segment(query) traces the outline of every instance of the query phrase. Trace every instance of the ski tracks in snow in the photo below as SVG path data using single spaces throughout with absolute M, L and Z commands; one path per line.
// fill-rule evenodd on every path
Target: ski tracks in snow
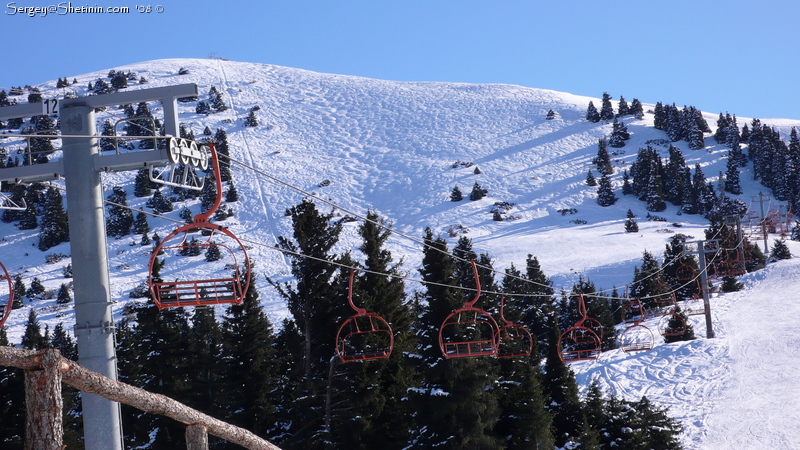
M 800 288 L 800 265 L 796 260 L 778 262 L 765 269 L 770 274 L 763 274 L 746 290 L 736 294 L 723 318 L 727 325 L 727 334 L 731 355 L 731 375 L 715 409 L 708 419 L 708 432 L 702 449 L 760 448 L 779 449 L 799 448 L 800 436 L 797 426 L 800 416 L 796 403 L 800 395 L 800 380 L 797 375 L 799 364 L 796 355 L 800 340 L 796 323 L 800 313 L 800 305 L 794 295 Z
M 789 260 L 772 264 L 763 270 L 744 277 L 746 287 L 742 291 L 715 296 L 712 300 L 712 313 L 716 335 L 716 339 L 704 339 L 705 329 L 703 320 L 692 320 L 697 340 L 657 345 L 652 351 L 626 354 L 618 350 L 603 353 L 598 361 L 578 363 L 572 366 L 580 385 L 586 387 L 594 380 L 606 392 L 634 401 L 646 395 L 654 404 L 669 408 L 670 416 L 680 421 L 684 428 L 681 438 L 685 448 L 703 450 L 756 449 L 798 449 L 800 433 L 796 425 L 800 420 L 800 410 L 795 406 L 800 394 L 800 364 L 796 357 L 800 339 L 796 325 L 800 312 L 800 303 L 795 300 L 795 293 L 800 291 L 800 260 Z

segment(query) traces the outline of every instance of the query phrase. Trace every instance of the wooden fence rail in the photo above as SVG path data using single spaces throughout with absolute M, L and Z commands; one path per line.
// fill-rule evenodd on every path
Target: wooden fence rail
M 62 422 L 62 410 L 61 381 L 84 392 L 129 405 L 145 412 L 162 415 L 187 424 L 186 436 L 187 450 L 208 450 L 208 433 L 251 450 L 280 450 L 278 447 L 248 431 L 211 417 L 163 395 L 152 393 L 108 378 L 101 374 L 89 370 L 70 360 L 63 358 L 58 350 L 50 349 L 36 351 L 0 346 L 0 366 L 10 366 L 25 370 L 26 407 L 26 449 L 47 450 L 61 450 L 63 429 Z

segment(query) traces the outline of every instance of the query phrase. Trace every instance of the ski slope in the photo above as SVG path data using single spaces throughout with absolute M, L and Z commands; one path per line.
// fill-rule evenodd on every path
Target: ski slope
M 571 364 L 579 384 L 585 387 L 595 380 L 607 391 L 633 401 L 645 396 L 658 405 L 669 407 L 670 415 L 680 420 L 684 427 L 682 440 L 687 449 L 710 450 L 745 449 L 794 449 L 800 440 L 800 431 L 796 426 L 800 418 L 800 411 L 794 406 L 800 393 L 800 380 L 795 375 L 800 369 L 800 363 L 795 357 L 800 339 L 795 330 L 800 304 L 794 301 L 794 295 L 800 288 L 800 260 L 793 259 L 770 264 L 761 271 L 741 277 L 746 287 L 740 292 L 713 295 L 711 302 L 715 339 L 706 339 L 704 316 L 692 316 L 692 323 L 698 340 L 657 345 L 652 351 L 625 354 L 619 350 L 604 352 L 597 361 Z M 652 321 L 646 325 L 656 328 Z
M 222 224 L 252 243 L 248 252 L 256 264 L 256 284 L 264 307 L 274 324 L 287 315 L 286 306 L 265 278 L 291 282 L 289 266 L 282 255 L 271 248 L 278 236 L 291 236 L 291 223 L 283 212 L 311 194 L 322 211 L 363 217 L 370 208 L 388 220 L 396 231 L 386 244 L 410 278 L 416 278 L 422 255 L 421 237 L 426 226 L 447 239 L 451 248 L 462 234 L 472 239 L 475 251 L 489 253 L 498 272 L 512 265 L 522 267 L 528 254 L 536 256 L 557 290 L 568 290 L 579 277 L 593 281 L 599 289 L 623 291 L 646 249 L 659 258 L 669 238 L 678 232 L 700 240 L 707 222 L 699 216 L 681 215 L 673 205 L 660 214 L 667 222 L 647 221 L 644 203 L 621 195 L 622 173 L 635 159 L 638 148 L 651 145 L 666 157 L 665 133 L 652 128 L 652 113 L 643 119 L 623 118 L 632 137 L 623 149 L 612 149 L 615 174 L 611 177 L 620 201 L 606 209 L 596 204 L 596 189 L 584 183 L 600 138 L 611 134 L 611 123 L 587 123 L 584 118 L 589 101 L 600 107 L 600 99 L 520 86 L 387 81 L 312 72 L 278 66 L 217 60 L 174 59 L 137 63 L 114 68 L 146 77 L 148 84 L 130 86 L 128 90 L 197 82 L 202 101 L 212 85 L 222 91 L 229 110 L 206 116 L 195 113 L 194 103 L 179 104 L 180 119 L 200 137 L 204 127 L 226 129 L 234 160 L 234 178 L 241 200 L 233 205 L 237 214 Z M 668 407 L 684 426 L 683 440 L 688 449 L 790 448 L 800 437 L 791 425 L 799 420 L 790 402 L 798 395 L 793 356 L 795 306 L 791 294 L 799 290 L 800 266 L 792 259 L 742 277 L 746 290 L 713 297 L 712 308 L 716 339 L 705 339 L 705 323 L 693 317 L 697 341 L 658 345 L 653 351 L 628 354 L 617 351 L 605 352 L 598 361 L 572 364 L 582 387 L 595 379 L 609 392 L 634 400 L 646 394 L 654 403 Z M 12 274 L 22 273 L 27 283 L 38 276 L 50 291 L 65 282 L 61 268 L 69 262 L 69 243 L 43 252 L 36 249 L 37 231 L 20 231 L 11 224 L 0 223 L 0 258 Z M 120 316 L 131 290 L 145 280 L 150 247 L 140 247 L 138 235 L 108 241 L 115 315 Z M 58 323 L 75 324 L 72 309 L 45 298 L 14 311 L 7 323 L 11 342 L 19 343 L 31 307 L 51 329 Z M 706 135 L 706 149 L 694 151 L 678 141 L 689 166 L 701 165 L 709 182 L 725 169 L 727 150 Z M 129 206 L 143 209 L 145 200 L 132 196 L 133 173 L 103 174 L 107 193 L 117 184 L 127 189 Z M 467 197 L 475 182 L 490 192 L 482 201 L 449 202 L 450 190 L 457 185 Z M 336 252 L 358 249 L 358 221 L 346 223 Z M 761 190 L 747 168 L 742 172 L 743 202 Z M 108 74 L 104 71 L 66 77 L 77 78 L 76 93 L 85 96 L 87 83 Z M 503 222 L 493 222 L 491 210 L 496 201 L 514 204 Z M 800 126 L 800 121 L 773 119 L 761 121 L 777 128 L 786 139 L 792 126 Z M 165 236 L 177 226 L 165 220 L 149 219 L 151 230 Z M 638 216 L 639 233 L 625 233 L 623 226 L 628 208 Z M 241 122 L 253 106 L 259 106 L 257 128 L 244 128 Z M 53 82 L 40 86 L 46 98 L 64 95 Z M 183 206 L 199 212 L 197 201 L 186 201 L 166 215 L 174 220 Z M 111 107 L 97 117 L 116 121 L 125 115 Z M 53 264 L 44 263 L 45 254 L 63 253 L 67 258 Z M 1 142 L 12 153 L 25 145 L 20 139 Z M 719 112 L 705 112 L 706 119 L 713 130 Z M 640 98 L 647 110 L 663 99 Z M 423 288 L 412 280 L 406 284 L 409 294 Z M 615 93 L 631 101 L 638 93 Z M 204 265 L 199 262 L 191 270 L 201 275 Z M 190 69 L 188 75 L 176 75 L 180 66 Z M 551 108 L 557 114 L 554 120 L 544 119 Z M 265 175 L 285 181 L 279 185 Z M 161 106 L 151 105 L 156 117 Z M 739 117 L 739 127 L 750 120 Z M 797 255 L 800 247 L 789 243 Z

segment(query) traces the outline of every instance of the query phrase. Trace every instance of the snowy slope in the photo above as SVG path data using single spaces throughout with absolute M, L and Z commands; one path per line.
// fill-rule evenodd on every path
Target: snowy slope
M 426 225 L 455 243 L 457 236 L 448 237 L 449 229 L 467 230 L 477 252 L 488 252 L 500 271 L 513 263 L 520 268 L 528 254 L 536 255 L 557 289 L 569 289 L 579 275 L 590 278 L 600 289 L 625 288 L 645 249 L 659 256 L 672 233 L 678 232 L 701 238 L 706 221 L 697 216 L 680 216 L 672 205 L 662 214 L 669 222 L 646 222 L 644 204 L 632 198 L 622 198 L 612 207 L 602 208 L 595 203 L 596 189 L 584 184 L 600 138 L 611 134 L 611 125 L 583 121 L 589 100 L 599 107 L 600 99 L 518 86 L 396 82 L 318 73 L 270 65 L 213 60 L 178 59 L 138 63 L 114 69 L 136 71 L 150 82 L 128 90 L 191 82 L 199 85 L 202 100 L 212 85 L 221 90 L 230 110 L 207 116 L 195 114 L 193 103 L 181 104 L 180 118 L 199 137 L 204 127 L 226 129 L 233 159 L 257 170 L 234 166 L 234 178 L 242 200 L 234 205 L 237 215 L 225 223 L 236 234 L 254 243 L 249 251 L 257 264 L 257 283 L 264 306 L 275 323 L 286 314 L 285 306 L 264 278 L 290 280 L 287 261 L 270 247 L 279 235 L 289 236 L 292 228 L 283 211 L 299 203 L 305 194 L 266 179 L 264 172 L 340 206 L 343 211 L 364 215 L 371 208 L 390 221 L 398 232 L 390 238 L 389 248 L 412 278 L 423 255 L 419 241 Z M 686 443 L 699 449 L 726 438 L 726 424 L 716 408 L 731 391 L 740 353 L 729 350 L 734 322 L 727 321 L 742 303 L 720 297 L 715 316 L 721 338 L 660 346 L 647 354 L 627 355 L 610 352 L 594 363 L 573 366 L 582 382 L 598 376 L 609 390 L 635 398 L 644 394 L 671 409 L 684 422 Z M 28 284 L 36 275 L 52 290 L 64 282 L 60 268 L 70 260 L 45 265 L 44 253 L 70 253 L 67 243 L 43 253 L 36 249 L 37 235 L 0 222 L 0 257 L 11 273 L 23 273 Z M 149 247 L 138 247 L 139 236 L 108 241 L 115 311 L 120 311 L 131 290 L 145 279 Z M 652 128 L 652 114 L 641 120 L 625 117 L 632 139 L 612 157 L 618 172 L 612 178 L 618 188 L 621 184 L 621 172 L 635 160 L 637 149 L 649 143 L 666 155 L 665 134 Z M 700 164 L 712 181 L 725 167 L 726 150 L 707 136 L 705 150 L 692 151 L 679 141 L 688 165 Z M 72 311 L 46 299 L 33 305 L 44 322 L 73 324 Z M 103 175 L 108 193 L 115 184 L 127 188 L 129 205 L 144 208 L 144 200 L 132 196 L 133 173 Z M 783 262 L 784 271 L 771 270 L 751 276 L 748 288 L 753 296 L 776 276 L 792 273 L 793 265 Z M 449 194 L 455 184 L 467 195 L 476 181 L 489 192 L 487 199 L 450 203 Z M 12 342 L 19 342 L 28 307 L 14 312 L 8 323 Z M 337 251 L 357 248 L 357 221 L 347 224 Z M 514 203 L 508 214 L 515 219 L 495 223 L 489 210 L 499 201 Z M 624 233 L 625 212 L 629 208 L 640 217 L 638 234 Z M 742 177 L 746 203 L 760 188 L 745 169 Z M 77 92 L 84 95 L 87 83 L 107 75 L 106 71 L 77 76 Z M 150 218 L 150 227 L 163 237 L 176 227 L 174 223 Z M 242 128 L 242 119 L 258 104 L 259 128 Z M 765 120 L 786 134 L 799 121 Z M 51 82 L 42 87 L 45 97 L 64 95 Z M 122 111 L 110 108 L 97 118 L 121 119 Z M 713 129 L 719 112 L 709 112 L 705 117 Z M 557 113 L 556 120 L 544 120 L 549 108 Z M 19 140 L 4 145 L 12 151 L 23 144 Z M 180 66 L 189 68 L 189 75 L 176 75 Z M 638 93 L 613 93 L 631 100 Z M 418 283 L 409 282 L 408 291 L 422 289 Z M 578 213 L 563 215 L 558 210 L 571 208 Z M 185 205 L 199 213 L 199 206 L 191 201 Z M 472 163 L 471 167 L 453 166 L 457 161 Z M 733 298 L 749 299 L 742 294 L 728 294 Z M 181 205 L 168 217 L 176 218 Z M 159 106 L 150 105 L 157 117 Z M 739 117 L 740 126 L 750 121 Z M 318 202 L 324 212 L 331 208 Z

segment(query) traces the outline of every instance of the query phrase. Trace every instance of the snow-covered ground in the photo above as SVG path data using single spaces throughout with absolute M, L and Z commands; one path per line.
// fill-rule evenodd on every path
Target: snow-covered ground
M 144 62 L 114 68 L 135 71 L 150 82 L 129 89 L 197 82 L 203 101 L 211 85 L 222 91 L 229 110 L 207 116 L 195 114 L 194 103 L 180 104 L 180 118 L 199 138 L 204 127 L 226 129 L 234 160 L 234 179 L 241 198 L 226 226 L 249 243 L 257 274 L 255 279 L 264 307 L 275 324 L 287 314 L 285 305 L 264 277 L 290 282 L 288 262 L 272 248 L 278 236 L 291 236 L 290 220 L 283 213 L 307 194 L 270 180 L 268 174 L 338 206 L 336 213 L 363 215 L 371 208 L 391 222 L 396 232 L 386 244 L 413 279 L 423 254 L 419 241 L 427 225 L 454 244 L 462 233 L 471 238 L 476 251 L 489 253 L 499 271 L 513 264 L 521 268 L 528 253 L 536 256 L 557 289 L 569 289 L 579 276 L 592 280 L 600 289 L 625 291 L 645 249 L 660 257 L 669 238 L 679 232 L 701 240 L 706 222 L 699 216 L 680 215 L 673 205 L 660 214 L 667 222 L 646 221 L 644 204 L 617 191 L 618 203 L 606 208 L 596 205 L 596 189 L 584 183 L 600 138 L 611 134 L 611 124 L 586 122 L 583 118 L 590 100 L 599 108 L 601 99 L 518 86 L 396 82 L 318 73 L 270 65 L 224 61 L 179 59 Z M 793 385 L 793 294 L 800 269 L 793 259 L 743 277 L 746 290 L 712 298 L 715 339 L 705 339 L 705 324 L 693 317 L 697 341 L 658 345 L 653 351 L 630 354 L 607 352 L 596 362 L 572 365 L 583 386 L 595 378 L 609 391 L 635 400 L 643 395 L 666 407 L 685 425 L 683 438 L 688 448 L 788 448 L 800 439 L 791 402 L 798 388 Z M 11 224 L 0 223 L 0 258 L 12 274 L 22 273 L 27 284 L 37 276 L 52 290 L 66 281 L 60 271 L 70 258 L 46 265 L 45 254 L 70 253 L 68 243 L 40 253 L 35 231 L 20 231 Z M 140 235 L 108 240 L 114 310 L 118 315 L 133 288 L 145 280 L 150 247 L 139 247 Z M 614 187 L 622 186 L 621 173 L 635 160 L 638 148 L 651 145 L 666 157 L 666 134 L 653 128 L 651 113 L 642 120 L 623 118 L 632 136 L 626 147 L 614 150 Z M 36 308 L 40 319 L 49 325 L 74 323 L 73 310 L 43 299 L 14 312 L 7 323 L 11 342 L 19 342 L 29 307 Z M 690 167 L 700 164 L 711 182 L 725 169 L 726 149 L 707 136 L 705 149 L 696 151 L 677 141 Z M 126 188 L 130 206 L 144 209 L 144 200 L 132 196 L 133 173 L 103 175 L 108 193 L 115 184 Z M 457 185 L 467 195 L 477 181 L 489 194 L 482 201 L 449 202 L 450 190 Z M 346 224 L 337 252 L 358 248 L 357 221 Z M 746 168 L 742 175 L 745 203 L 762 189 Z M 505 221 L 494 222 L 490 211 L 495 202 L 513 203 Z M 85 95 L 88 82 L 107 75 L 106 71 L 77 76 L 76 93 Z M 150 218 L 150 228 L 164 237 L 177 226 L 172 222 Z M 639 233 L 625 233 L 623 226 L 629 208 L 639 217 Z M 257 104 L 260 127 L 242 127 L 244 116 Z M 785 135 L 800 121 L 763 120 Z M 111 107 L 97 118 L 119 120 L 125 114 Z M 52 82 L 42 87 L 45 97 L 64 95 Z M 197 202 L 186 202 L 167 215 L 175 220 L 182 205 L 199 212 Z M 20 139 L 1 142 L 12 153 L 24 145 Z M 648 111 L 656 101 L 671 103 L 671 99 L 641 99 Z M 705 117 L 713 130 L 719 112 L 707 112 Z M 418 283 L 408 282 L 408 292 L 423 289 Z M 638 93 L 615 93 L 631 101 Z M 189 68 L 189 75 L 176 75 L 180 66 Z M 544 119 L 550 108 L 557 114 L 554 120 Z M 193 270 L 200 273 L 205 266 L 198 261 Z M 150 105 L 158 118 L 160 106 Z M 332 209 L 318 200 L 321 210 Z M 739 117 L 740 127 L 750 121 Z
M 634 401 L 645 394 L 654 403 L 670 407 L 670 415 L 679 419 L 684 427 L 683 442 L 687 448 L 707 450 L 748 449 L 794 449 L 800 440 L 800 430 L 796 427 L 800 414 L 795 405 L 800 395 L 800 380 L 795 375 L 800 367 L 795 357 L 800 339 L 795 329 L 800 307 L 793 297 L 800 287 L 800 260 L 794 259 L 770 264 L 766 269 L 740 277 L 746 288 L 738 292 L 713 295 L 711 305 L 715 338 L 707 340 L 704 316 L 691 317 L 698 339 L 692 341 L 657 345 L 651 352 L 626 353 L 616 350 L 604 353 L 597 361 L 572 364 L 580 384 L 586 386 L 594 379 L 607 391 Z M 652 321 L 646 324 L 655 328 Z

